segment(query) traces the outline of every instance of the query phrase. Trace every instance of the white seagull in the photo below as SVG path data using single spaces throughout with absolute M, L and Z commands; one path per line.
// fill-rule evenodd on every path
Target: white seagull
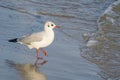
M 10 42 L 15 42 L 16 43 L 17 42 L 27 46 L 31 49 L 34 48 L 36 49 L 36 56 L 38 59 L 42 59 L 42 57 L 38 55 L 39 50 L 43 52 L 42 53 L 46 56 L 48 56 L 47 52 L 41 48 L 43 48 L 48 46 L 53 42 L 54 38 L 54 33 L 53 29 L 55 28 L 59 28 L 59 26 L 56 26 L 53 22 L 49 21 L 47 21 L 44 26 L 44 31 L 31 34 L 30 35 L 19 38 L 16 38 L 8 40 Z

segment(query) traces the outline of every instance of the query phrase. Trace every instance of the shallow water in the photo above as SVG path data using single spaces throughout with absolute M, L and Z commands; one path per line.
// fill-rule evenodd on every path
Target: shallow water
M 92 33 L 97 31 L 98 29 L 98 25 L 97 21 L 99 17 L 100 17 L 110 4 L 117 0 L 74 0 L 66 1 L 62 0 L 58 1 L 54 0 L 46 0 L 48 1 L 40 0 L 0 0 L 0 38 L 1 36 L 0 45 L 0 57 L 1 55 L 0 62 L 1 62 L 0 67 L 0 78 L 3 80 L 35 80 L 67 80 L 100 80 L 104 79 L 103 76 L 99 75 L 101 70 L 102 71 L 106 69 L 104 69 L 99 67 L 99 63 L 95 65 L 94 62 L 89 59 L 88 58 L 90 57 L 86 53 L 87 59 L 86 57 L 82 58 L 80 54 L 82 54 L 79 49 L 83 48 L 85 44 L 85 42 L 82 37 L 84 33 Z M 54 43 L 50 46 L 44 49 L 48 50 L 47 51 L 49 55 L 48 57 L 45 57 L 40 53 L 44 58 L 44 60 L 43 61 L 39 61 L 40 65 L 34 67 L 34 63 L 36 59 L 35 57 L 34 50 L 30 50 L 26 47 L 22 45 L 18 44 L 10 43 L 7 42 L 7 39 L 18 37 L 35 32 L 39 31 L 43 29 L 44 23 L 44 22 L 48 20 L 51 20 L 61 27 L 61 29 L 57 30 L 55 30 L 56 37 Z M 45 61 L 47 62 L 43 65 L 40 64 Z M 100 57 L 102 55 L 96 54 Z M 86 60 L 90 60 L 91 62 L 90 62 Z M 31 75 L 35 75 L 36 76 L 31 76 Z M 102 74 L 105 75 L 107 74 Z

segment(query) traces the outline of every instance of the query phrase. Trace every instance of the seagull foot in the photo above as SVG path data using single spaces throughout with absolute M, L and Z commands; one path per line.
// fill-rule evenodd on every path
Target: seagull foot
M 37 56 L 36 60 L 34 65 L 37 66 L 38 64 L 39 59 L 43 59 L 42 58 L 41 56 Z
M 48 56 L 48 53 L 44 50 L 43 49 L 43 54 L 46 56 Z
M 40 56 L 37 56 L 38 61 L 40 59 L 44 59 Z

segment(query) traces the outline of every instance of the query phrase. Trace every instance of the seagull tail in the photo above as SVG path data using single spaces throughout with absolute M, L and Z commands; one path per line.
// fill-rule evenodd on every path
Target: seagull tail
M 18 38 L 14 38 L 14 39 L 7 40 L 10 42 L 14 42 L 14 43 L 18 42 L 18 40 L 17 42 Z

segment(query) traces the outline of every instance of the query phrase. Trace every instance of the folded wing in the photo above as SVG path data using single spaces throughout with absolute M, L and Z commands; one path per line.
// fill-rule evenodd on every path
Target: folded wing
M 23 44 L 29 44 L 33 42 L 38 42 L 42 41 L 44 32 L 37 32 L 39 33 L 34 33 L 30 35 L 20 38 L 19 41 Z

